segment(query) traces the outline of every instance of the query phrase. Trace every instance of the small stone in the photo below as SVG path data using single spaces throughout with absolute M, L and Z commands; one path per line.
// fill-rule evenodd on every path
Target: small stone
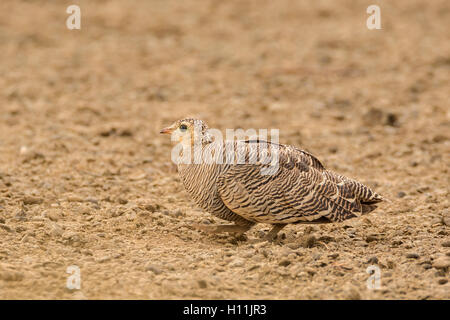
M 436 273 L 435 271 L 435 276 L 438 277 L 445 277 L 446 275 L 446 269 L 442 269 L 438 270 Z
M 302 246 L 301 243 L 295 242 L 291 242 L 293 243 L 288 243 L 287 246 L 289 249 L 296 250 Z
M 398 117 L 396 114 L 392 113 L 388 113 L 385 120 L 385 125 L 396 127 L 398 127 L 399 126 Z
M 158 210 L 159 209 L 159 205 L 147 204 L 147 206 L 146 204 L 144 208 L 146 208 L 144 209 L 152 213 Z
M 450 259 L 446 257 L 440 257 L 433 262 L 432 266 L 437 269 L 445 269 L 449 268 L 450 264 Z
M 252 271 L 256 269 L 260 268 L 260 265 L 256 264 L 252 266 L 248 269 L 248 271 Z
M 372 235 L 368 235 L 365 240 L 366 240 L 367 244 L 368 243 L 379 240 L 379 239 L 378 235 L 374 234 L 370 234 Z
M 207 282 L 204 280 L 198 280 L 198 284 L 200 288 L 205 289 L 203 288 L 207 288 Z
M 368 243 L 365 241 L 355 241 L 354 244 L 354 246 L 361 247 L 368 247 Z
M 128 200 L 120 197 L 119 199 L 118 197 L 118 203 L 124 205 L 128 203 Z
M 313 248 L 316 243 L 316 237 L 313 235 L 309 236 L 307 236 L 303 241 L 302 246 L 306 248 Z
M 445 247 L 450 247 L 450 241 L 446 241 L 442 243 L 442 246 Z
M 27 214 L 25 210 L 23 209 L 20 210 L 16 213 L 15 218 L 16 219 L 20 221 L 26 221 L 27 219 Z
M 51 233 L 53 236 L 58 237 L 62 236 L 63 232 L 64 232 L 62 228 L 57 224 L 54 224 L 52 228 Z
M 22 243 L 28 242 L 28 241 L 30 237 L 30 233 L 26 233 L 21 240 L 21 242 L 24 242 Z
M 6 271 L 0 272 L 0 280 L 9 281 L 21 281 L 24 277 L 23 273 L 15 271 L 11 271 L 7 270 Z
M 58 221 L 60 217 L 60 216 L 57 210 L 53 209 L 49 209 L 49 210 L 44 211 L 42 215 L 46 217 L 50 220 L 53 221 Z
M 231 262 L 230 262 L 229 266 L 232 267 L 240 267 L 244 266 L 244 260 L 242 259 L 236 258 L 238 259 L 236 259 Z
M 442 219 L 442 223 L 447 226 L 450 226 L 450 218 L 448 215 L 447 217 L 443 217 Z
M 339 255 L 338 253 L 334 253 L 327 256 L 331 258 L 334 259 L 335 259 L 340 256 Z
M 145 268 L 146 271 L 150 271 L 154 273 L 155 275 L 159 275 L 160 274 L 163 272 L 160 268 L 152 264 L 148 264 Z
M 417 259 L 419 258 L 419 254 L 415 253 L 409 253 L 405 256 L 408 258 L 413 259 Z
M 264 231 L 260 230 L 258 230 L 257 233 L 257 237 L 261 239 L 264 238 L 264 237 L 266 233 Z
M 370 108 L 367 112 L 363 114 L 362 119 L 365 124 L 372 126 L 382 123 L 384 115 L 382 111 L 380 109 L 374 108 Z
M 136 181 L 144 179 L 148 176 L 147 175 L 146 173 L 136 173 L 131 175 L 130 174 L 129 179 L 132 181 Z
M 43 199 L 41 198 L 29 196 L 27 196 L 22 199 L 24 205 L 26 205 L 41 204 L 43 201 Z
M 171 212 L 170 215 L 176 218 L 178 218 L 184 216 L 183 210 L 182 212 L 179 208 L 178 210 L 174 211 Z
M 423 267 L 426 271 L 427 270 L 432 268 L 432 265 L 429 263 L 425 263 L 424 265 L 423 263 Z
M 261 252 L 262 255 L 266 258 L 268 258 L 272 253 L 270 250 L 266 249 L 262 249 Z
M 290 265 L 291 263 L 292 262 L 286 259 L 284 260 L 283 260 L 278 264 L 281 266 L 286 267 Z
M 312 276 L 316 274 L 316 271 L 314 269 L 310 268 L 305 268 L 304 271 L 308 273 L 308 274 Z
M 390 260 L 387 260 L 386 263 L 388 268 L 390 269 L 394 269 L 396 265 L 394 261 Z
M 372 264 L 378 264 L 379 261 L 377 257 L 375 256 L 371 257 L 370 257 L 367 262 L 367 263 Z
M 447 283 L 449 281 L 445 278 L 441 278 L 439 279 L 438 280 L 438 284 L 443 285 Z
M 406 196 L 406 193 L 402 191 L 401 191 L 397 193 L 397 197 L 400 198 L 402 198 Z
M 12 229 L 8 226 L 4 224 L 0 224 L 0 228 L 3 229 L 8 232 L 12 232 Z
M 96 261 L 96 262 L 101 263 L 107 262 L 107 261 L 111 260 L 111 257 L 109 256 L 105 256 L 98 258 Z

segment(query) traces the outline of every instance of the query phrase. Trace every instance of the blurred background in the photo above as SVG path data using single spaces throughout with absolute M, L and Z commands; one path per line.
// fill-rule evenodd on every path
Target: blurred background
M 432 267 L 435 260 L 449 255 L 440 244 L 448 234 L 449 174 L 450 3 L 446 0 L 351 1 L 237 0 L 181 1 L 169 0 L 25 1 L 1 0 L 0 5 L 0 243 L 0 298 L 382 298 L 449 298 L 448 269 Z M 288 246 L 272 250 L 264 260 L 248 262 L 260 266 L 246 275 L 237 270 L 249 267 L 236 263 L 228 268 L 231 258 L 261 257 L 256 248 L 230 243 L 227 237 L 212 239 L 190 228 L 193 223 L 216 220 L 195 208 L 185 192 L 170 161 L 171 139 L 159 135 L 160 129 L 185 116 L 205 120 L 212 128 L 280 128 L 280 143 L 293 144 L 314 153 L 326 167 L 366 183 L 390 200 L 365 221 L 342 230 L 338 225 L 307 229 L 318 239 L 330 234 L 335 241 L 305 249 L 305 259 L 298 253 L 283 275 L 277 272 L 280 252 L 293 249 L 306 228 L 297 225 L 286 232 Z M 389 272 L 384 291 L 366 291 L 365 286 L 367 258 L 374 256 Z M 73 264 L 81 266 L 83 289 L 74 291 L 65 289 L 66 267 Z M 68 30 L 66 8 L 73 3 L 81 7 L 81 30 Z M 366 7 L 375 4 L 380 6 L 382 30 L 368 30 Z M 340 263 L 351 267 L 337 274 L 327 251 L 340 252 Z M 417 261 L 404 256 L 411 251 L 419 256 Z M 345 232 L 348 228 L 356 230 L 356 240 Z M 327 267 L 321 268 L 314 265 L 322 259 Z M 320 257 L 313 260 L 311 250 Z

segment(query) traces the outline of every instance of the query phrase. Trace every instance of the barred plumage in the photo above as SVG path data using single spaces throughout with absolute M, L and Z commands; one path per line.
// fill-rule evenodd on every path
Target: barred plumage
M 205 123 L 199 120 L 186 119 L 175 122 L 171 127 L 162 130 L 161 133 L 172 133 L 173 137 L 190 149 L 197 143 L 203 152 L 209 152 L 215 156 L 222 152 L 223 160 L 231 156 L 226 150 L 233 150 L 232 162 L 222 163 L 178 164 L 179 173 L 185 188 L 197 204 L 206 211 L 222 219 L 235 222 L 235 225 L 220 226 L 214 231 L 229 231 L 244 232 L 256 223 L 267 223 L 275 225 L 268 237 L 272 238 L 284 225 L 292 223 L 315 223 L 338 222 L 365 214 L 375 209 L 378 202 L 383 201 L 382 197 L 361 183 L 325 169 L 319 160 L 309 153 L 295 147 L 260 140 L 230 141 L 212 143 Z M 263 175 L 260 170 L 270 168 L 270 162 L 252 161 L 258 158 L 258 153 L 265 146 L 273 147 L 275 152 L 268 148 L 268 158 L 272 160 L 277 156 L 279 168 L 270 175 Z M 197 124 L 202 134 L 197 135 L 193 129 Z M 244 154 L 245 163 L 240 164 L 238 156 Z M 218 144 L 222 150 L 217 151 Z

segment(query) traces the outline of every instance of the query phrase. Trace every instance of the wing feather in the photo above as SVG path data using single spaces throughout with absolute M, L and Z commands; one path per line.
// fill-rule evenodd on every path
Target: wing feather
M 298 148 L 282 145 L 276 145 L 279 147 L 278 158 L 279 169 L 272 175 L 261 175 L 261 168 L 266 166 L 260 163 L 252 164 L 235 164 L 217 179 L 218 192 L 224 204 L 234 212 L 246 219 L 253 221 L 267 223 L 283 223 L 312 222 L 319 220 L 340 221 L 361 215 L 364 211 L 361 203 L 376 203 L 381 198 L 367 187 L 358 182 L 326 170 L 319 160 L 310 154 Z M 247 141 L 248 144 L 260 143 L 260 141 Z M 248 152 L 258 150 L 250 148 Z

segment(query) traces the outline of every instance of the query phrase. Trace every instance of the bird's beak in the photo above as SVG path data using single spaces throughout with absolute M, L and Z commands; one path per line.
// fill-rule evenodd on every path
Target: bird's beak
M 160 134 L 171 134 L 173 130 L 172 128 L 168 127 L 167 128 L 163 128 L 160 132 Z

